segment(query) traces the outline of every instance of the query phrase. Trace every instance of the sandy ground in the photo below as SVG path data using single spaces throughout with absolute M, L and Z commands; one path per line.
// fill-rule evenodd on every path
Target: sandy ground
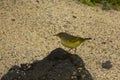
M 67 50 L 67 49 L 62 46 L 59 42 L 59 38 L 54 37 L 53 35 L 59 32 L 63 32 L 64 31 L 69 33 L 75 35 L 83 37 L 91 37 L 92 39 L 91 41 L 87 41 L 77 48 L 77 54 L 85 61 L 86 67 L 92 75 L 95 80 L 119 80 L 120 78 L 120 24 L 120 12 L 114 11 L 115 10 L 106 11 L 102 11 L 99 7 L 97 8 L 89 7 L 78 2 L 74 0 L 0 0 L 0 77 L 6 73 L 8 71 L 10 67 L 14 65 L 18 65 L 22 63 L 30 63 L 34 61 L 35 60 L 40 60 L 48 55 L 52 50 L 56 48 L 61 47 Z M 107 60 L 111 61 L 113 66 L 111 69 L 107 70 L 102 68 L 101 65 L 102 61 L 103 62 Z

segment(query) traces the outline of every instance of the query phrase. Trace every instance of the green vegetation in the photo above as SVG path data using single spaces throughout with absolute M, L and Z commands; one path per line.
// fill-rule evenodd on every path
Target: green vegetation
M 90 6 L 95 6 L 99 4 L 102 4 L 102 9 L 105 10 L 115 9 L 116 10 L 120 10 L 120 0 L 81 0 L 79 1 Z

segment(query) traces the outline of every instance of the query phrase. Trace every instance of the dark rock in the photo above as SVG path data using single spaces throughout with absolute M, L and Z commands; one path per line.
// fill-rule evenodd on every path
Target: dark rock
M 102 64 L 102 68 L 108 69 L 112 68 L 112 66 L 111 61 L 107 61 L 103 63 Z
M 33 62 L 32 64 L 21 64 L 21 66 L 16 66 L 16 65 L 11 68 L 2 78 L 1 80 L 93 80 L 92 77 L 88 71 L 87 69 L 86 71 L 85 65 L 83 61 L 79 56 L 75 54 L 71 54 L 67 52 L 60 48 L 56 48 L 58 49 L 53 50 L 49 55 L 42 60 Z

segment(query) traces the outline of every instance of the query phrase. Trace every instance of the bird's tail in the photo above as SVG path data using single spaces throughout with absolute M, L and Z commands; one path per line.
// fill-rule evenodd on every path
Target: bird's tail
M 84 40 L 91 40 L 93 38 L 84 38 Z

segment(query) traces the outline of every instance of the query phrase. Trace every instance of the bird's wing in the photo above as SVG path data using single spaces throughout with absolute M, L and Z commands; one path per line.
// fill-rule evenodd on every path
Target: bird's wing
M 72 42 L 74 42 L 79 41 L 79 37 L 71 36 L 70 37 L 69 41 Z

